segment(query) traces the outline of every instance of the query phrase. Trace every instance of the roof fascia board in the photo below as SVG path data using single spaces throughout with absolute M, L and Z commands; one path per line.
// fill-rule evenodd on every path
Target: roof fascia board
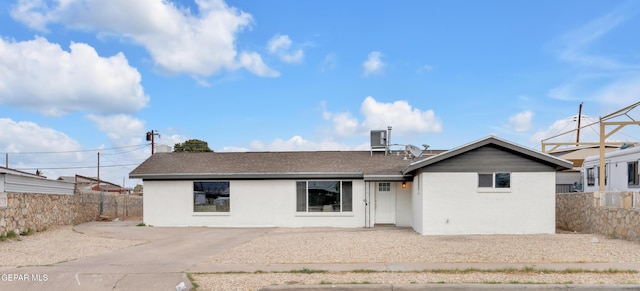
M 367 181 L 410 181 L 413 179 L 413 175 L 378 175 L 372 174 L 374 175 L 364 175 L 364 180 Z
M 332 178 L 353 179 L 362 179 L 365 175 L 361 172 L 328 172 L 324 173 L 320 172 L 298 172 L 296 173 L 196 173 L 174 174 L 136 174 L 128 176 L 131 178 L 161 180 L 175 180 L 198 179 L 232 179 L 236 180 L 249 179 L 328 179 Z

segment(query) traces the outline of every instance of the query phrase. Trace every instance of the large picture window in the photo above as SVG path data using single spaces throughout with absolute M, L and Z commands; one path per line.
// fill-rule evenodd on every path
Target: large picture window
M 501 189 L 510 188 L 510 173 L 478 173 L 478 188 L 496 188 Z
M 297 212 L 352 212 L 352 181 L 336 181 L 322 180 L 320 181 L 300 181 L 296 182 L 297 194 Z
M 194 212 L 230 212 L 230 183 L 227 181 L 197 181 L 193 183 Z

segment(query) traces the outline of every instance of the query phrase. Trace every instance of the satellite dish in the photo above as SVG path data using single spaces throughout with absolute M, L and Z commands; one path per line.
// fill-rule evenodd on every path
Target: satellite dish
M 413 157 L 417 158 L 421 156 L 423 152 L 419 147 L 412 145 L 406 145 L 406 149 L 410 152 Z

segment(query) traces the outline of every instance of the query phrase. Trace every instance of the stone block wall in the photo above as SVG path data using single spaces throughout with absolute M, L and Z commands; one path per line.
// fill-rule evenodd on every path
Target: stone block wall
M 91 209 L 90 213 L 97 213 L 100 215 L 106 216 L 111 219 L 118 218 L 123 219 L 127 217 L 142 217 L 143 201 L 142 196 L 134 195 L 127 195 L 107 192 L 102 194 L 98 191 L 83 191 L 80 196 L 80 204 L 87 208 Z M 100 211 L 100 206 L 102 203 L 102 211 Z
M 605 235 L 610 237 L 634 241 L 640 241 L 640 208 L 629 208 L 631 204 L 625 201 L 631 196 L 630 193 L 622 193 L 623 201 L 623 207 L 611 207 L 599 206 L 599 199 L 594 198 L 594 193 L 568 193 L 566 194 L 556 194 L 556 226 L 560 229 L 585 233 L 592 233 Z
M 17 233 L 29 231 L 29 229 L 39 231 L 50 228 L 81 223 L 95 220 L 99 217 L 100 193 L 97 193 L 77 193 L 73 195 L 42 194 L 24 193 L 7 193 L 7 206 L 0 208 L 0 236 L 5 235 L 12 230 Z M 118 218 L 123 219 L 127 217 L 142 217 L 142 197 L 125 194 L 105 193 L 103 197 L 103 214 L 112 219 Z

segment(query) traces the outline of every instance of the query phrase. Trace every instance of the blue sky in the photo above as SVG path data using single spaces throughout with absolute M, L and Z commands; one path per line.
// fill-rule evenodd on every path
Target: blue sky
M 393 126 L 392 143 L 431 145 L 431 149 L 449 149 L 492 134 L 532 148 L 540 148 L 540 140 L 574 127 L 579 104 L 584 103 L 583 113 L 593 120 L 640 100 L 640 1 L 620 1 L 316 1 L 114 0 L 21 0 L 0 2 L 0 153 L 9 153 L 9 166 L 33 172 L 40 168 L 49 178 L 76 174 L 96 176 L 97 149 L 101 149 L 103 178 L 118 182 L 151 153 L 144 139 L 145 132 L 156 129 L 161 135 L 158 143 L 171 145 L 189 139 L 204 139 L 214 151 L 349 150 L 368 148 L 368 131 Z M 614 138 L 623 141 L 637 141 L 640 133 L 626 130 Z M 598 139 L 589 130 L 583 138 Z

